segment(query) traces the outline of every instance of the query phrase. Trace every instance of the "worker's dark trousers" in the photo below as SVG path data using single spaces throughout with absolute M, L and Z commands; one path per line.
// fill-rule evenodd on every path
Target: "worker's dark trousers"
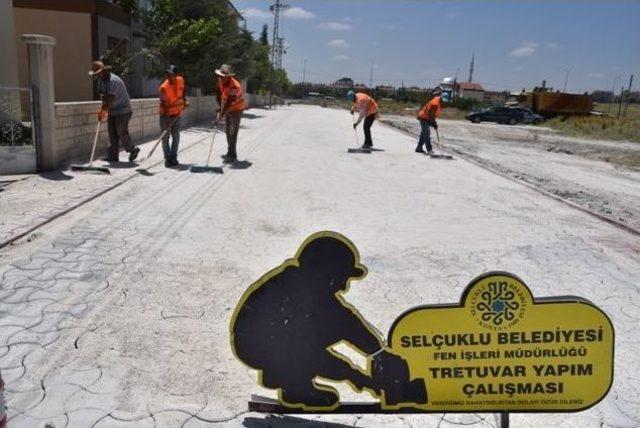
M 113 115 L 109 114 L 107 123 L 108 127 L 108 133 L 110 142 L 110 146 L 108 154 L 108 159 L 111 161 L 119 161 L 119 147 L 120 142 L 128 153 L 134 148 L 128 130 L 128 125 L 132 116 L 132 112 L 128 113 L 117 115 Z
M 173 121 L 173 125 L 170 132 L 167 132 L 162 141 L 162 143 L 165 161 L 177 160 L 180 139 L 181 117 L 162 115 L 160 118 L 160 126 L 163 133 L 171 124 Z M 169 144 L 169 139 L 171 136 L 171 144 Z
M 365 118 L 363 127 L 365 136 L 364 144 L 363 145 L 368 147 L 373 146 L 373 143 L 371 135 L 371 127 L 376 117 L 376 114 L 371 114 Z
M 417 149 L 421 149 L 425 145 L 428 152 L 432 151 L 432 147 L 430 135 L 430 126 L 431 122 L 425 120 L 419 119 L 421 127 L 421 132 L 418 144 Z
M 233 159 L 237 158 L 237 138 L 239 130 L 242 114 L 242 110 L 237 112 L 231 112 L 226 114 L 225 123 L 225 131 L 227 139 L 228 147 L 227 153 L 226 157 Z

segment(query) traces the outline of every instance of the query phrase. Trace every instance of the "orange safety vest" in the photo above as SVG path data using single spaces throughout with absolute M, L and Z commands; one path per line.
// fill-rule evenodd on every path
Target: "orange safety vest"
M 185 82 L 183 77 L 177 75 L 175 85 L 171 84 L 169 80 L 167 79 L 160 85 L 159 90 L 160 95 L 159 114 L 162 115 L 177 116 L 181 114 L 184 109 L 184 98 Z
M 356 111 L 360 111 L 364 108 L 365 112 L 365 116 L 369 116 L 378 112 L 378 106 L 376 102 L 371 97 L 364 93 L 355 93 L 355 102 L 352 110 Z
M 442 100 L 440 96 L 436 96 L 427 103 L 420 111 L 417 117 L 421 120 L 429 121 L 434 119 L 440 116 L 442 108 Z M 435 118 L 430 118 L 429 113 L 434 106 L 436 107 Z
M 218 86 L 221 98 L 221 108 L 225 107 L 227 100 L 231 100 L 235 99 L 227 109 L 226 112 L 234 112 L 243 111 L 247 107 L 244 99 L 243 88 L 239 81 L 233 77 L 229 77 L 229 81 L 226 85 L 220 82 L 219 82 Z

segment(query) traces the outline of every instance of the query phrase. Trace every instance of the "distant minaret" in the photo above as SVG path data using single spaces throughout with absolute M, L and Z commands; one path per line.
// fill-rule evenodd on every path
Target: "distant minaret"
M 472 83 L 474 67 L 474 61 L 475 53 L 473 53 L 472 56 L 469 73 L 468 83 Z

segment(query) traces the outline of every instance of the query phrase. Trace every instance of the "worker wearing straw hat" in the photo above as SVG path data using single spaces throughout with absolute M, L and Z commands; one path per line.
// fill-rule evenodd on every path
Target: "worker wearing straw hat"
M 128 93 L 124 82 L 115 74 L 110 71 L 110 67 L 106 66 L 102 61 L 94 61 L 89 75 L 97 79 L 98 85 L 98 92 L 102 101 L 101 107 L 98 113 L 98 121 L 103 122 L 107 119 L 110 146 L 107 160 L 111 162 L 119 162 L 119 146 L 121 143 L 129 154 L 129 162 L 133 162 L 138 155 L 140 149 L 134 146 L 129 135 L 128 126 L 132 116 L 132 110 Z
M 219 108 L 216 122 L 223 117 L 225 118 L 225 130 L 228 146 L 227 152 L 223 157 L 224 163 L 232 163 L 237 161 L 237 138 L 239 130 L 242 113 L 246 106 L 242 85 L 234 76 L 229 65 L 225 64 L 214 71 L 218 79 L 217 85 L 218 91 L 217 95 L 220 108 Z

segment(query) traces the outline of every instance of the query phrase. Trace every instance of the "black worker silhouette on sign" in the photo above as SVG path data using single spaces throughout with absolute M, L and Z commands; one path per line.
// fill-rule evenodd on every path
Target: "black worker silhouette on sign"
M 335 408 L 340 402 L 336 389 L 316 383 L 317 378 L 348 382 L 357 391 L 367 390 L 376 396 L 385 398 L 387 403 L 427 403 L 424 382 L 410 380 L 408 366 L 404 360 L 384 348 L 382 339 L 354 308 L 342 299 L 352 280 L 365 278 L 367 270 L 360 262 L 357 249 L 346 237 L 334 232 L 319 232 L 306 239 L 295 256 L 269 272 L 252 285 L 243 296 L 235 310 L 231 323 L 231 344 L 236 356 L 247 365 L 260 371 L 259 378 L 263 386 L 278 390 L 279 399 L 284 405 L 309 409 Z M 350 363 L 346 357 L 338 355 L 332 348 L 342 342 L 367 356 L 367 369 L 363 370 Z

